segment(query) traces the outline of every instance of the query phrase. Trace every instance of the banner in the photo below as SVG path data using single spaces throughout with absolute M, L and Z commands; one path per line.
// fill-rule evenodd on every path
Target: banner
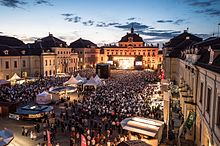
M 81 135 L 81 146 L 87 146 L 86 139 L 84 135 L 82 133 Z
M 50 136 L 50 132 L 51 131 L 47 130 L 47 136 L 48 146 L 51 146 L 51 141 L 49 140 L 51 140 Z

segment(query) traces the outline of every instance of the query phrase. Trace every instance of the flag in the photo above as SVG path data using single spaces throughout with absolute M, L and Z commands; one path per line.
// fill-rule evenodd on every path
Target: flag
M 47 130 L 47 136 L 48 146 L 51 146 L 51 142 L 50 139 L 51 141 L 50 136 L 50 132 L 51 131 Z
M 86 139 L 84 135 L 82 133 L 81 135 L 81 146 L 87 146 Z

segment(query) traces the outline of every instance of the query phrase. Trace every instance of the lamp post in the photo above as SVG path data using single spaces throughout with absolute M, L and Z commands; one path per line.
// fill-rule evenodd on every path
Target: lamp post
M 220 23 L 218 23 L 218 38 L 219 36 L 219 29 Z

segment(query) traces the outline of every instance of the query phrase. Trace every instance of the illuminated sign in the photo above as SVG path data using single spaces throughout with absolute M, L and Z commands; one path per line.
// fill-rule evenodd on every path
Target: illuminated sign
M 137 66 L 142 66 L 142 61 L 136 61 L 135 64 Z
M 107 61 L 107 63 L 113 65 L 113 61 Z

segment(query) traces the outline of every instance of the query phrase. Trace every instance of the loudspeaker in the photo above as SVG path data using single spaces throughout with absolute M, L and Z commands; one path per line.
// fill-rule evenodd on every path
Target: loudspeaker
M 96 67 L 96 74 L 101 78 L 102 78 L 106 79 L 110 77 L 110 64 L 97 64 Z

